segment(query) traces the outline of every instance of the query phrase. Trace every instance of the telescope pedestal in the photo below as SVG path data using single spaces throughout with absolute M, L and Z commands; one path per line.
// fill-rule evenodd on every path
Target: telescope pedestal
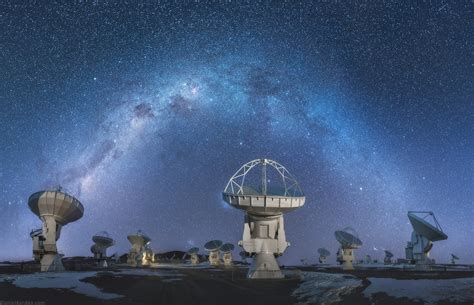
M 219 256 L 219 250 L 215 251 L 210 251 L 209 255 L 209 259 L 210 265 L 216 266 L 219 265 L 220 261 Z
M 247 214 L 245 218 L 243 240 L 239 243 L 247 253 L 255 254 L 247 276 L 248 278 L 257 279 L 272 279 L 284 277 L 280 269 L 277 261 L 274 255 L 281 255 L 289 245 L 286 239 L 283 217 L 282 215 L 266 216 Z
M 342 264 L 342 269 L 345 270 L 354 270 L 353 261 L 354 260 L 353 249 L 341 248 L 339 248 L 337 255 L 337 261 Z
M 61 255 L 57 254 L 44 254 L 42 258 L 40 263 L 41 265 L 41 271 L 44 272 L 61 272 L 65 270 L 63 265 L 62 263 L 62 259 Z
M 253 279 L 279 279 L 284 278 L 284 276 L 280 269 L 277 261 L 273 253 L 257 253 L 254 257 L 248 272 L 247 277 Z
M 232 253 L 230 252 L 223 254 L 223 258 L 224 266 L 232 266 L 233 264 L 233 260 Z
M 196 265 L 199 263 L 199 258 L 197 254 L 192 254 L 191 257 L 191 264 Z

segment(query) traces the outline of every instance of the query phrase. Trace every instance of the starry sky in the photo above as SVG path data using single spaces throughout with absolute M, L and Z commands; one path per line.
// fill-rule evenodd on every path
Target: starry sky
M 256 158 L 271 158 L 281 163 L 297 178 L 306 196 L 306 206 L 285 216 L 287 236 L 291 246 L 280 260 L 283 264 L 298 263 L 303 257 L 315 263 L 319 246 L 332 251 L 331 263 L 338 246 L 333 231 L 351 226 L 365 244 L 355 255 L 383 259 L 383 249 L 391 250 L 397 257 L 404 257 L 404 248 L 412 230 L 407 217 L 408 210 L 432 210 L 449 238 L 435 244 L 431 257 L 446 263 L 454 252 L 466 263 L 474 263 L 471 252 L 474 229 L 474 118 L 473 3 L 469 1 L 448 2 L 438 1 L 403 3 L 388 2 L 292 1 L 172 1 L 61 1 L 2 2 L 0 8 L 0 153 L 0 259 L 30 259 L 32 246 L 29 231 L 42 225 L 26 203 L 31 193 L 60 184 L 86 207 L 83 218 L 64 227 L 58 247 L 68 256 L 89 254 L 92 234 L 106 230 L 118 242 L 108 253 L 128 251 L 127 235 L 141 229 L 151 237 L 154 251 L 186 250 L 212 239 L 235 243 L 241 239 L 244 214 L 224 204 L 221 194 L 228 180 L 241 165 Z

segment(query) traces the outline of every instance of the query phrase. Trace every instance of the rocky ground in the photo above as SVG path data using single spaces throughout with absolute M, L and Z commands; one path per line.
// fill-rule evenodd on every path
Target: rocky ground
M 62 304 L 105 304 L 164 304 L 168 305 L 181 304 L 341 304 L 467 304 L 472 305 L 474 301 L 474 274 L 465 274 L 457 278 L 433 278 L 432 274 L 425 278 L 418 276 L 411 278 L 375 271 L 342 273 L 330 268 L 296 267 L 284 269 L 287 279 L 281 280 L 246 280 L 246 266 L 241 265 L 230 268 L 210 268 L 206 263 L 195 267 L 186 264 L 166 263 L 159 264 L 152 268 L 132 268 L 122 265 L 115 265 L 106 271 L 97 269 L 91 264 L 78 264 L 69 262 L 68 270 L 83 269 L 61 273 L 37 273 L 27 264 L 8 264 L 0 265 L 0 303 L 9 301 L 24 302 L 38 302 L 43 305 Z

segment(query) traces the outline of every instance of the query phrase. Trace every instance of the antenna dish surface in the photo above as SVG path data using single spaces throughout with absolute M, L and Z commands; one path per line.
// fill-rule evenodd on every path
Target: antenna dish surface
M 226 253 L 230 252 L 234 250 L 234 245 L 229 243 L 225 243 L 225 244 L 221 246 L 220 251 L 224 253 Z
M 84 208 L 81 202 L 74 197 L 62 191 L 60 187 L 56 190 L 48 190 L 37 192 L 31 195 L 28 200 L 29 209 L 40 218 L 44 216 L 50 216 L 54 217 L 55 221 L 63 226 L 71 222 L 73 222 L 81 218 L 84 212 Z
M 330 251 L 324 248 L 320 248 L 317 250 L 318 252 L 321 256 L 326 256 L 324 257 L 330 256 Z
M 452 258 L 456 260 L 459 260 L 459 257 L 454 254 L 451 254 Z
M 386 257 L 389 257 L 390 258 L 394 256 L 393 253 L 387 250 L 384 250 Z
M 448 237 L 442 230 L 433 213 L 431 212 L 416 212 L 410 211 L 408 213 L 408 217 L 413 229 L 416 233 L 425 237 L 431 241 L 435 241 L 446 240 Z M 424 219 L 430 215 L 434 221 L 434 225 Z M 425 216 L 423 218 L 415 214 L 424 214 Z
M 273 160 L 267 159 L 255 159 L 245 164 L 231 177 L 226 186 L 223 193 L 223 198 L 228 204 L 251 213 L 262 215 L 279 215 L 283 213 L 292 211 L 304 205 L 305 201 L 305 196 L 296 180 L 283 165 Z
M 190 255 L 195 254 L 199 252 L 199 248 L 198 247 L 194 247 L 192 248 L 187 251 L 187 255 L 188 254 Z
M 335 236 L 337 240 L 344 248 L 353 249 L 357 249 L 361 247 L 362 246 L 362 242 L 356 235 L 356 234 L 354 230 L 349 228 L 344 228 L 346 229 L 340 230 L 335 232 Z M 354 232 L 349 232 L 352 231 Z
M 104 231 L 103 231 L 96 233 L 92 238 L 93 242 L 101 246 L 108 247 L 109 247 L 115 244 L 115 241 L 109 236 L 108 232 Z
M 222 241 L 218 240 L 214 240 L 207 242 L 204 246 L 205 250 L 210 252 L 218 250 L 222 247 Z
M 132 234 L 126 237 L 132 244 L 144 245 L 143 246 L 147 244 L 151 241 L 151 238 L 141 230 L 138 230 L 136 234 Z

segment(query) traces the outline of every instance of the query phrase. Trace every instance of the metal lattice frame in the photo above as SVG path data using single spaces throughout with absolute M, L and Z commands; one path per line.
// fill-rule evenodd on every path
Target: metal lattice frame
M 431 211 L 409 211 L 408 214 L 412 213 L 413 214 L 424 214 L 425 216 L 420 218 L 424 220 L 430 216 L 431 216 L 434 221 L 434 224 L 435 228 L 444 233 L 441 226 L 437 220 L 433 212 Z M 429 224 L 433 225 L 432 223 Z
M 246 175 L 255 167 L 258 165 L 262 165 L 262 195 L 266 195 L 267 186 L 266 171 L 266 166 L 269 165 L 271 166 L 279 173 L 282 180 L 285 191 L 283 196 L 304 196 L 304 195 L 297 181 L 296 180 L 283 165 L 273 160 L 267 159 L 255 159 L 243 165 L 230 179 L 226 186 L 224 193 L 228 193 L 236 195 L 245 195 L 243 189 Z

